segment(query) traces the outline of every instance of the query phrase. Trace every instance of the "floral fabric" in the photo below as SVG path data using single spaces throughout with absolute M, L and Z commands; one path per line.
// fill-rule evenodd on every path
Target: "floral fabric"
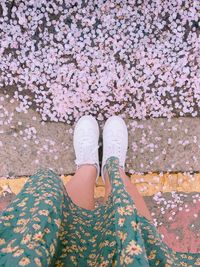
M 21 266 L 70 266 L 78 266 L 82 267 L 91 266 L 99 267 L 112 266 L 122 266 L 145 267 L 149 266 L 170 267 L 193 267 L 200 266 L 200 253 L 185 253 L 175 252 L 164 243 L 161 236 L 154 225 L 144 217 L 139 215 L 133 200 L 125 189 L 123 182 L 120 177 L 119 170 L 119 160 L 115 157 L 111 157 L 107 160 L 106 165 L 111 181 L 112 187 L 112 191 L 107 202 L 93 210 L 88 210 L 80 207 L 75 204 L 68 195 L 60 176 L 53 169 L 42 168 L 29 178 L 23 188 L 12 203 L 4 210 L 1 216 L 0 229 L 0 266 L 10 267 Z

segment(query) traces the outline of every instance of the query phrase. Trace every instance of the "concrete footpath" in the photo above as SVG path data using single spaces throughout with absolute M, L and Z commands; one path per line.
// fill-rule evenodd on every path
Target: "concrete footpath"
M 27 113 L 20 113 L 16 110 L 19 104 L 16 100 L 11 103 L 2 95 L 0 95 L 0 177 L 13 177 L 33 174 L 39 167 L 49 167 L 57 170 L 59 174 L 72 174 L 75 170 L 75 163 L 74 165 L 75 156 L 72 142 L 73 138 L 73 131 L 74 127 L 61 122 L 42 122 L 39 113 L 33 110 L 28 110 Z M 129 131 L 129 144 L 128 155 L 126 163 L 126 171 L 130 173 L 160 172 L 165 171 L 173 172 L 196 171 L 200 171 L 200 118 L 174 118 L 169 121 L 165 118 L 159 118 L 140 121 L 126 119 Z M 99 121 L 102 134 L 102 128 L 105 122 Z

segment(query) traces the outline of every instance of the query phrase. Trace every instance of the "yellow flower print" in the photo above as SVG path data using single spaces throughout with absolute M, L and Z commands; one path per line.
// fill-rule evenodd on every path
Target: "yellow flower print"
M 126 256 L 124 250 L 122 250 L 122 252 L 120 256 L 120 262 L 123 267 L 124 265 L 124 260 Z
M 118 231 L 118 235 L 119 237 L 122 241 L 123 243 L 127 237 L 127 233 L 121 232 L 123 231 Z
M 104 261 L 98 266 L 100 267 L 104 267 L 108 266 L 109 262 L 108 260 Z
M 108 245 L 111 247 L 115 245 L 116 243 L 117 242 L 113 241 Z
M 153 260 L 151 259 L 155 259 L 156 254 L 156 250 L 152 250 L 149 255 L 148 258 L 148 259 Z M 166 265 L 166 267 L 167 267 L 167 266 Z
M 19 249 L 15 252 L 14 252 L 13 256 L 16 257 L 17 257 L 21 256 L 24 252 L 24 250 L 23 249 Z
M 121 203 L 122 202 L 121 199 L 119 199 L 119 198 L 114 201 L 117 203 Z
M 48 216 L 49 215 L 49 211 L 47 210 L 39 210 L 38 214 L 39 213 L 41 215 Z
M 125 256 L 124 261 L 125 264 L 129 264 L 133 262 L 133 258 L 129 257 L 130 256 Z
M 55 249 L 54 244 L 51 244 L 50 247 L 50 251 L 51 255 L 54 255 L 55 251 Z
M 119 226 L 123 226 L 125 219 L 126 218 L 119 218 L 118 223 Z
M 34 260 L 38 267 L 42 267 L 42 264 L 39 258 L 34 258 Z
M 13 253 L 14 252 L 18 249 L 19 249 L 19 246 L 16 246 L 12 248 Z
M 61 224 L 61 219 L 54 219 L 55 223 L 57 226 L 59 228 Z
M 27 213 L 23 212 L 18 215 L 21 217 L 25 216 L 25 214 Z
M 200 258 L 198 258 L 195 263 L 195 264 L 200 266 Z
M 34 217 L 33 220 L 37 222 L 40 222 L 41 221 L 40 218 L 36 217 Z
M 27 222 L 31 219 L 20 219 L 17 221 L 17 225 L 19 225 L 24 224 L 22 225 L 29 223 Z
M 80 239 L 81 238 L 81 234 L 77 231 L 75 233 L 78 238 Z
M 5 220 L 9 220 L 9 216 L 3 216 L 2 219 Z
M 33 243 L 29 243 L 25 245 L 30 249 L 34 249 L 35 247 Z
M 76 245 L 72 245 L 71 248 L 73 250 L 77 250 L 77 246 Z
M 56 260 L 55 267 L 64 267 L 64 263 L 62 263 L 59 259 L 57 262 Z
M 36 211 L 38 209 L 34 207 L 35 208 L 31 208 L 30 211 L 32 213 Z
M 27 257 L 23 257 L 19 262 L 20 267 L 21 266 L 25 266 L 29 264 L 30 263 L 30 259 Z
M 8 246 L 11 246 L 16 240 L 17 239 L 12 239 L 8 244 Z
M 14 231 L 12 232 L 19 233 L 23 230 L 23 227 L 16 227 L 12 230 Z
M 55 263 L 55 267 L 64 267 L 64 263 L 63 263 L 59 260 Z
M 42 256 L 42 252 L 40 250 L 36 249 L 35 248 L 35 252 L 40 256 Z
M 138 228 L 138 224 L 134 221 L 132 221 L 131 224 L 134 230 L 137 230 Z
M 91 254 L 90 253 L 89 258 L 94 259 L 96 256 L 96 254 Z
M 90 239 L 88 240 L 93 243 L 96 242 L 96 238 L 94 237 L 93 237 Z
M 133 240 L 129 242 L 129 244 L 126 249 L 126 252 L 131 255 L 137 255 L 141 253 L 142 252 L 142 248 L 138 245 L 137 244 L 134 240 Z
M 32 227 L 36 230 L 38 230 L 42 227 L 38 224 L 33 224 Z
M 4 226 L 11 226 L 11 223 L 3 223 Z
M 149 238 L 154 239 L 156 237 L 153 235 L 148 235 Z M 148 229 L 150 228 L 145 228 Z
M 104 246 L 108 246 L 109 244 L 108 240 L 105 240 L 104 242 Z
M 70 256 L 70 258 L 75 265 L 77 265 L 76 257 L 74 256 Z
M 111 254 L 110 252 L 108 255 L 108 259 L 112 259 L 113 261 L 113 256 L 114 256 L 117 250 L 115 249 L 113 249 Z
M 45 228 L 44 231 L 46 233 L 50 233 L 50 230 L 47 228 Z
M 120 215 L 123 215 L 125 212 L 125 208 L 123 207 L 118 207 L 117 210 Z
M 54 205 L 53 208 L 54 213 L 57 213 L 57 209 Z
M 157 243 L 156 242 L 156 240 L 152 240 L 150 239 L 149 238 L 148 243 L 153 244 Z
M 22 231 L 21 229 L 20 233 L 24 233 L 27 229 L 28 228 L 23 226 Z
M 182 262 L 181 261 L 180 266 L 187 267 L 189 265 L 186 263 Z
M 126 211 L 123 213 L 126 215 L 131 215 L 133 213 L 134 207 L 130 205 L 127 205 L 126 207 Z
M 35 234 L 34 233 L 33 239 L 36 240 L 42 240 L 43 236 L 43 233 L 41 231 L 39 232 Z
M 15 209 L 12 207 L 8 208 L 7 207 L 7 211 L 13 211 Z
M 171 259 L 167 259 L 167 263 L 172 264 L 173 264 L 173 260 Z M 172 255 L 173 254 L 169 255 L 172 256 Z
M 181 258 L 186 258 L 188 257 L 184 254 L 181 254 Z
M 112 182 L 116 185 L 116 186 L 121 185 L 121 181 L 118 181 L 116 180 Z
M 50 199 L 44 201 L 44 202 L 49 205 L 52 206 L 53 206 L 53 204 L 52 200 L 48 200 Z
M 133 210 L 133 206 L 131 205 L 127 205 L 126 208 L 126 210 L 132 212 Z
M 69 212 L 63 211 L 63 215 L 66 217 L 69 216 Z M 52 202 L 52 204 L 53 204 L 53 203 Z
M 111 230 L 107 230 L 107 232 L 106 233 L 110 235 L 111 233 L 112 235 L 112 231 Z
M 5 239 L 1 239 L 0 237 L 0 245 L 6 244 L 5 243 Z
M 22 203 L 17 204 L 17 206 L 22 207 L 23 207 L 27 204 L 24 202 L 20 202 Z
M 30 234 L 26 234 L 28 235 L 24 236 L 21 242 L 23 244 L 27 244 L 31 239 L 31 235 Z
M 87 260 L 87 266 L 90 267 L 95 267 L 95 264 L 93 260 Z

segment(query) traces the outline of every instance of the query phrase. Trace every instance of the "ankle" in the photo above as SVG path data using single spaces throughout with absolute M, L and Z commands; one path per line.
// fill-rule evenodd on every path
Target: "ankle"
M 82 164 L 80 165 L 79 165 L 76 172 L 80 172 L 84 174 L 86 175 L 84 176 L 86 176 L 90 175 L 95 177 L 96 179 L 97 173 L 97 164 Z
M 119 171 L 121 179 L 125 182 L 128 183 L 130 182 L 130 179 L 126 174 L 123 168 L 124 167 L 119 166 Z M 105 182 L 105 183 L 110 184 L 110 178 L 107 170 L 106 169 L 103 171 Z

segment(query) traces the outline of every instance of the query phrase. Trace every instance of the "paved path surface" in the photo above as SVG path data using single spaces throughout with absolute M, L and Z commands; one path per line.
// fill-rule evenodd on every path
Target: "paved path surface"
M 75 156 L 72 143 L 74 127 L 61 122 L 42 122 L 39 114 L 33 110 L 28 110 L 27 113 L 20 113 L 16 111 L 19 102 L 15 101 L 10 104 L 9 97 L 5 104 L 5 98 L 3 102 L 4 105 L 1 104 L 1 98 L 4 95 L 0 95 L 0 112 L 5 115 L 4 119 L 1 121 L 0 134 L 0 177 L 13 177 L 33 174 L 40 166 L 50 167 L 55 169 L 61 174 L 72 174 L 75 170 L 75 166 L 74 162 Z M 200 118 L 175 118 L 168 120 L 164 118 L 142 120 L 141 121 L 133 120 L 126 120 L 129 131 L 129 145 L 126 169 L 127 172 L 132 173 L 158 171 L 170 172 L 199 171 L 200 169 Z M 103 121 L 99 121 L 102 134 Z

